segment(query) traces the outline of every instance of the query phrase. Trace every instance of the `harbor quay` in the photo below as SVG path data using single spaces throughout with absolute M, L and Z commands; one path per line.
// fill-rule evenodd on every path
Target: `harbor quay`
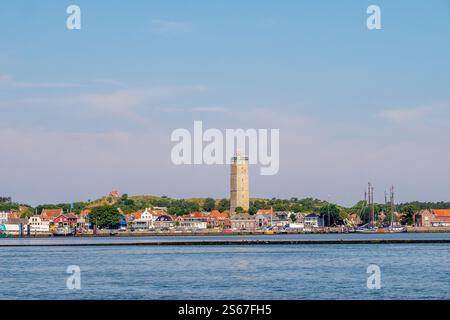
M 117 237 L 121 238 L 134 237 L 194 237 L 198 236 L 207 237 L 218 237 L 231 238 L 237 236 L 251 236 L 286 235 L 297 235 L 320 234 L 343 234 L 352 233 L 347 230 L 342 228 L 318 228 L 313 230 L 296 230 L 275 232 L 257 231 L 250 232 L 242 231 L 224 232 L 219 230 L 211 231 L 194 232 L 160 231 L 129 231 L 113 232 L 105 230 L 101 230 L 94 234 L 93 232 L 89 232 L 67 235 L 76 238 L 91 238 L 96 237 L 100 238 Z M 51 238 L 56 236 L 50 232 L 38 232 L 30 233 L 29 235 L 16 232 L 13 232 L 8 234 L 4 233 L 2 238 Z M 450 228 L 446 227 L 415 227 L 411 226 L 406 228 L 406 232 L 411 233 L 450 233 Z

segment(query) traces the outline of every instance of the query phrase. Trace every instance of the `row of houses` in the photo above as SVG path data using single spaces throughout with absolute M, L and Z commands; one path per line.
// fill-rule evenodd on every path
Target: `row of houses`
M 84 224 L 85 220 L 85 215 L 81 214 L 77 215 L 73 213 L 64 213 L 63 209 L 43 209 L 41 214 L 32 216 L 27 219 L 19 218 L 15 212 L 0 212 L 0 224 L 2 227 L 3 231 L 8 231 L 12 233 L 47 233 L 59 227 L 76 227 Z M 22 229 L 19 229 L 21 225 Z
M 319 215 L 312 213 L 275 212 L 272 209 L 268 210 L 259 210 L 255 215 L 251 215 L 244 213 L 235 215 L 231 217 L 231 229 L 238 231 L 247 231 L 251 232 L 255 231 L 296 229 L 300 230 L 318 228 L 322 226 L 323 222 Z
M 122 230 L 139 231 L 167 231 L 171 230 L 186 231 L 200 231 L 208 229 L 214 229 L 218 230 L 231 229 L 235 231 L 252 231 L 272 229 L 279 229 L 289 227 L 298 229 L 320 227 L 321 223 L 318 215 L 287 212 L 273 212 L 273 210 L 259 210 L 255 215 L 243 214 L 238 214 L 230 216 L 228 212 L 220 212 L 216 210 L 209 212 L 194 212 L 179 216 L 169 215 L 165 208 L 146 208 L 126 215 L 119 210 L 121 217 L 119 226 Z M 76 228 L 81 232 L 92 227 L 89 218 L 90 210 L 84 210 L 80 214 L 66 213 L 61 209 L 43 209 L 41 214 L 32 216 L 28 219 L 19 219 L 14 212 L 0 212 L 0 224 L 7 224 L 10 232 L 13 225 L 22 225 L 25 233 L 47 233 L 57 228 L 63 227 Z
M 121 217 L 120 228 L 124 230 L 139 231 L 167 231 L 171 230 L 186 231 L 200 231 L 208 229 L 242 231 L 251 232 L 265 230 L 298 229 L 297 230 L 319 228 L 323 226 L 323 219 L 316 214 L 285 212 L 275 212 L 271 209 L 267 210 L 260 210 L 254 215 L 243 213 L 230 216 L 228 212 L 220 212 L 216 210 L 209 212 L 194 212 L 180 216 L 169 215 L 165 208 L 147 208 L 125 215 L 119 210 Z M 32 216 L 28 219 L 22 219 L 13 212 L 0 212 L 0 225 L 3 230 L 14 232 L 47 233 L 57 228 L 62 227 L 76 228 L 81 231 L 91 228 L 89 221 L 90 210 L 84 210 L 80 214 L 70 213 L 64 213 L 62 209 L 43 209 L 41 214 Z M 414 214 L 414 225 L 421 227 L 450 227 L 450 209 L 435 209 L 433 210 L 423 210 Z M 21 225 L 24 230 L 19 230 Z
M 209 212 L 194 212 L 180 216 L 169 215 L 165 210 L 148 208 L 126 215 L 127 224 L 129 229 L 140 230 L 167 230 L 177 228 L 177 229 L 192 230 L 201 230 L 211 228 L 223 228 L 229 225 L 229 215 L 226 213 L 222 213 L 216 210 Z

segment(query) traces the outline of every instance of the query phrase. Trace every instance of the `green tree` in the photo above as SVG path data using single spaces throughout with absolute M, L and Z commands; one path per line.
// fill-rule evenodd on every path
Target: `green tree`
M 255 215 L 257 213 L 258 209 L 257 207 L 253 206 L 251 206 L 248 211 L 249 214 L 251 215 Z
M 236 207 L 235 212 L 238 213 L 244 213 L 244 209 L 241 207 Z
M 408 225 L 412 225 L 414 221 L 413 216 L 414 218 L 414 215 L 418 210 L 416 206 L 412 205 L 407 205 L 402 208 L 402 213 L 405 214 L 406 222 Z
M 217 208 L 220 212 L 223 212 L 229 210 L 230 206 L 230 200 L 225 198 L 220 200 L 218 205 Z
M 206 198 L 203 205 L 203 209 L 208 212 L 210 212 L 215 209 L 215 200 L 212 198 Z
M 342 220 L 340 216 L 340 209 L 334 204 L 327 204 L 320 207 L 319 213 L 320 212 L 321 219 L 323 216 L 323 222 L 324 220 L 326 226 L 330 226 L 340 224 L 342 223 Z
M 9 203 L 9 205 L 12 201 L 11 197 L 0 197 L 0 203 Z
M 26 209 L 21 212 L 20 218 L 28 219 L 29 218 L 34 215 L 34 209 L 30 207 L 27 207 Z
M 303 208 L 301 204 L 294 203 L 296 204 L 292 204 L 291 207 L 290 211 L 292 211 L 296 213 L 302 212 L 303 210 Z
M 103 205 L 105 206 L 94 207 L 89 215 L 89 221 L 94 224 L 101 228 L 109 227 L 110 228 L 119 224 L 120 220 L 120 215 L 116 207 L 108 205 Z

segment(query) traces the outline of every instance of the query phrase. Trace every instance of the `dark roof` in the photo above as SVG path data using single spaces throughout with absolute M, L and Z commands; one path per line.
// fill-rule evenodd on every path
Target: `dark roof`
M 255 217 L 246 213 L 239 213 L 241 214 L 236 214 L 232 216 L 231 215 L 231 220 L 254 220 L 255 218 Z
M 12 218 L 6 221 L 8 222 L 5 224 L 28 224 L 28 220 L 26 219 L 16 218 Z
M 155 220 L 158 221 L 173 221 L 172 217 L 168 215 L 161 215 Z

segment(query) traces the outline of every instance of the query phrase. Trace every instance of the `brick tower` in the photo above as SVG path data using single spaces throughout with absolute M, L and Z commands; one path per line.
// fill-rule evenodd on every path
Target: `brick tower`
M 246 212 L 249 208 L 249 193 L 248 170 L 248 157 L 238 155 L 232 158 L 231 166 L 230 183 L 230 213 L 234 214 L 237 207 L 242 207 Z

